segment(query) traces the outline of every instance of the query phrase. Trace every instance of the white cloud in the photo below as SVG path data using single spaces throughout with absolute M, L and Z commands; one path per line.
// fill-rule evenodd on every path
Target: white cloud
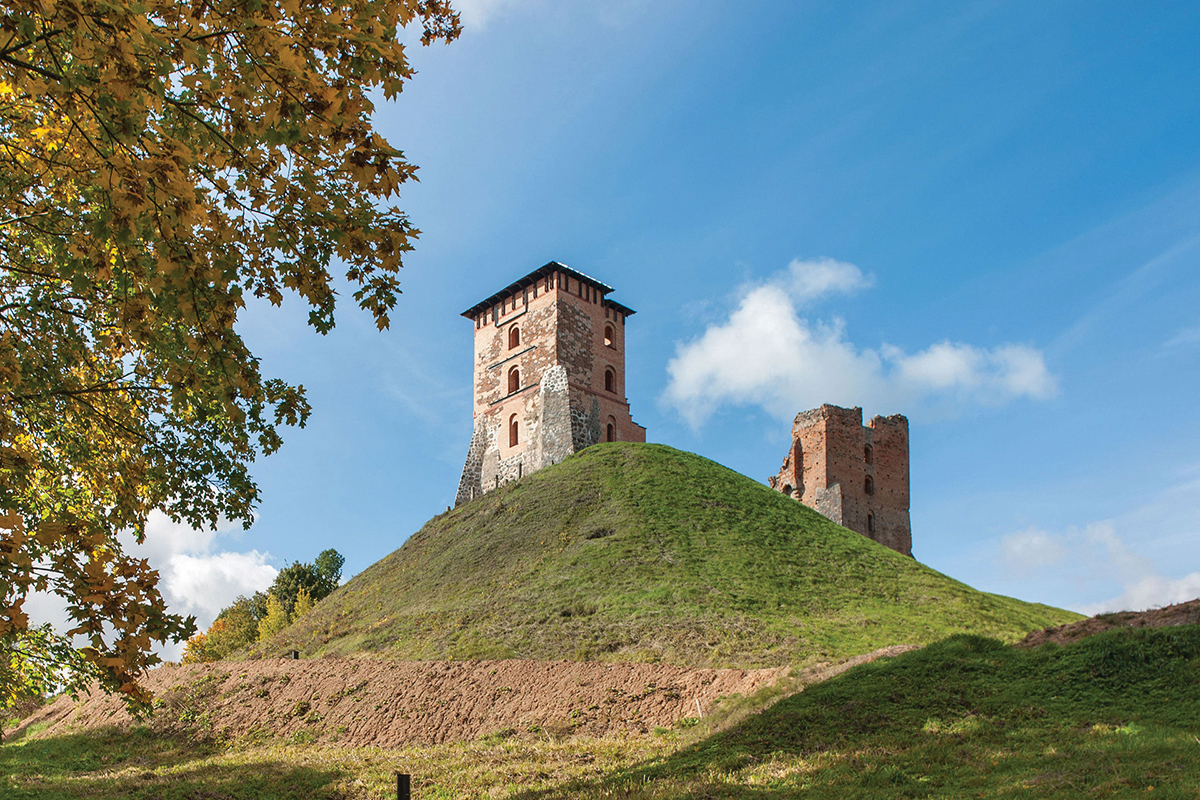
M 1056 565 L 1062 562 L 1068 552 L 1067 548 L 1045 532 L 1032 527 L 1027 530 L 1008 535 L 1002 539 L 1000 556 L 1002 564 L 1011 575 L 1022 575 L 1032 570 Z
M 241 552 L 217 549 L 218 540 L 235 535 L 229 527 L 196 530 L 182 523 L 176 523 L 156 511 L 148 520 L 145 539 L 140 545 L 129 535 L 121 535 L 122 544 L 129 555 L 145 559 L 160 573 L 159 588 L 171 612 L 186 615 L 195 615 L 200 630 L 207 628 L 220 610 L 227 606 L 240 594 L 249 594 L 269 587 L 278 571 L 268 563 L 269 554 L 253 550 Z M 64 602 L 55 595 L 35 592 L 26 599 L 25 609 L 34 625 L 49 621 L 61 632 L 68 628 Z M 156 650 L 163 658 L 178 660 L 183 645 L 169 645 Z
M 1194 572 L 1176 580 L 1157 575 L 1148 575 L 1125 587 L 1123 592 L 1120 596 L 1094 604 L 1086 604 L 1078 609 L 1083 613 L 1090 615 L 1112 611 L 1125 610 L 1146 610 L 1200 598 L 1200 572 Z
M 278 571 L 268 563 L 269 554 L 253 550 L 239 552 L 217 548 L 218 540 L 237 535 L 229 525 L 213 529 L 194 529 L 182 523 L 175 523 L 164 515 L 155 512 L 148 520 L 145 539 L 139 546 L 129 536 L 124 543 L 128 552 L 146 558 L 160 573 L 159 588 L 173 613 L 195 615 L 200 629 L 207 628 L 220 610 L 227 606 L 240 594 L 248 595 L 269 587 Z M 164 656 L 174 658 L 182 650 L 177 646 L 166 649 Z
M 811 260 L 794 259 L 790 263 L 784 278 L 779 282 L 786 286 L 790 286 L 792 297 L 801 302 L 812 301 L 834 293 L 849 294 L 861 289 L 868 288 L 874 284 L 874 276 L 864 275 L 857 265 L 826 258 Z
M 1041 584 L 1067 584 L 1076 596 L 1092 597 L 1115 588 L 1120 594 L 1100 601 L 1068 602 L 1068 606 L 1088 615 L 1117 610 L 1140 611 L 1200 597 L 1200 571 L 1177 578 L 1162 576 L 1151 559 L 1131 549 L 1117 530 L 1128 524 L 1123 520 L 1107 520 L 1057 533 L 1048 532 L 1034 527 L 1007 535 L 1000 540 L 998 563 L 1008 579 L 1034 580 Z
M 678 410 L 692 426 L 699 426 L 718 406 L 755 404 L 786 420 L 799 410 L 828 403 L 905 409 L 910 415 L 921 407 L 1003 403 L 1021 397 L 1046 400 L 1057 392 L 1057 382 L 1046 366 L 1042 352 L 1026 345 L 1006 344 L 990 349 L 945 340 L 911 355 L 892 345 L 861 349 L 848 340 L 842 319 L 812 322 L 800 316 L 800 306 L 835 293 L 847 294 L 872 285 L 873 279 L 852 264 L 826 259 L 796 262 L 764 284 L 747 288 L 727 321 L 711 325 L 697 340 L 680 344 L 668 367 L 669 382 L 661 402 Z

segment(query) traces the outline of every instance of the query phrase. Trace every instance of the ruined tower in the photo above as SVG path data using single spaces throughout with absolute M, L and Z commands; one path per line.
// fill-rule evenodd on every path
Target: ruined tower
M 474 323 L 474 430 L 456 497 L 456 506 L 600 441 L 645 441 L 645 429 L 632 420 L 625 394 L 625 324 L 634 311 L 606 297 L 613 289 L 558 262 L 550 262 L 462 313 Z
M 798 500 L 837 523 L 911 557 L 908 421 L 903 415 L 873 418 L 867 426 L 862 425 L 862 408 L 848 409 L 826 404 L 817 409 L 802 412 L 795 417 L 792 432 L 792 445 L 779 473 L 768 480 L 771 487 Z

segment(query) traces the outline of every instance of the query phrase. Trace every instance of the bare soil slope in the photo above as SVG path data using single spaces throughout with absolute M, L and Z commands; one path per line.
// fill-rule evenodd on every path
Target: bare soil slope
M 1115 628 L 1153 628 L 1192 624 L 1200 624 L 1200 598 L 1162 608 L 1139 612 L 1118 612 L 1102 614 L 1076 622 L 1032 632 L 1016 645 L 1020 647 L 1033 647 L 1048 642 L 1053 642 L 1061 645 L 1068 644 L 1089 636 Z
M 656 726 L 665 726 L 709 708 L 720 695 L 749 694 L 781 677 L 787 669 L 743 670 L 691 669 L 658 665 L 520 661 L 412 662 L 330 658 L 315 660 L 266 660 L 163 667 L 151 672 L 146 682 L 157 697 L 153 724 L 168 727 L 197 725 L 225 738 L 262 734 L 360 746 L 394 747 L 410 743 L 432 743 L 473 738 L 507 729 L 600 735 L 620 729 L 644 730 Z M 45 736 L 107 725 L 132 724 L 120 698 L 95 694 L 77 703 L 63 697 L 25 720 L 22 727 L 50 721 Z
M 149 673 L 146 683 L 157 695 L 151 724 L 162 729 L 190 728 L 230 739 L 259 735 L 354 746 L 396 747 L 407 744 L 471 739 L 506 730 L 533 734 L 598 736 L 623 730 L 641 732 L 701 713 L 707 714 L 719 696 L 748 695 L 781 679 L 789 669 L 696 669 L 654 664 L 519 661 L 417 662 L 329 658 L 314 660 L 262 660 L 162 667 Z M 49 736 L 100 727 L 133 725 L 120 698 L 96 693 L 75 703 L 65 696 L 28 717 L 14 733 L 36 726 L 37 736 Z M 864 662 L 910 650 L 912 646 L 896 646 L 829 665 L 820 665 L 799 675 L 801 685 L 822 680 Z

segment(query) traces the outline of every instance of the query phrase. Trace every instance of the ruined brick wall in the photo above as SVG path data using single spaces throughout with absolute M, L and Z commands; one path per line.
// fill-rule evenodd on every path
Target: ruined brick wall
M 793 423 L 792 444 L 779 472 L 768 481 L 772 487 L 815 509 L 835 522 L 907 555 L 911 555 L 911 534 L 909 515 L 908 424 L 904 416 L 874 417 L 868 426 L 863 426 L 861 408 L 847 409 L 826 404 L 819 408 L 799 413 Z
M 875 516 L 875 532 L 870 534 L 873 539 L 900 552 L 911 555 L 912 543 L 910 519 L 909 421 L 900 414 L 886 417 L 877 416 L 871 420 L 867 429 L 870 435 L 874 465 L 875 498 L 872 506 Z
M 611 424 L 614 440 L 645 441 L 645 429 L 633 422 L 624 393 L 624 329 L 629 310 L 605 299 L 606 287 L 552 262 L 465 314 L 475 323 L 474 430 L 456 497 L 456 505 L 560 460 L 570 453 L 606 439 Z M 517 424 L 517 443 L 512 445 L 511 426 Z

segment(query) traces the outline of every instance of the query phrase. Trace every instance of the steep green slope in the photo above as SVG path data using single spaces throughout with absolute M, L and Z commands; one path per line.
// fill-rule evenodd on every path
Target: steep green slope
M 854 654 L 895 643 L 927 643 L 960 631 L 1013 640 L 1033 629 L 1078 619 L 1073 613 L 977 591 L 837 525 L 792 500 L 711 461 L 664 446 L 616 443 L 596 446 L 430 521 L 399 549 L 352 579 L 289 629 L 258 649 L 265 654 L 295 647 L 307 655 L 371 652 L 390 657 L 422 659 L 505 658 L 652 660 L 695 665 L 774 665 Z
M 569 797 L 575 800 L 620 796 L 636 800 L 671 798 L 835 799 L 1008 797 L 1041 798 L 1151 797 L 1193 800 L 1200 790 L 1200 625 L 1171 628 L 1113 630 L 1064 647 L 1050 644 L 1031 650 L 1006 647 L 994 640 L 962 634 L 895 658 L 880 660 L 786 698 L 762 712 L 667 756 L 650 758 L 632 768 L 619 768 L 551 790 L 522 792 L 523 800 Z

